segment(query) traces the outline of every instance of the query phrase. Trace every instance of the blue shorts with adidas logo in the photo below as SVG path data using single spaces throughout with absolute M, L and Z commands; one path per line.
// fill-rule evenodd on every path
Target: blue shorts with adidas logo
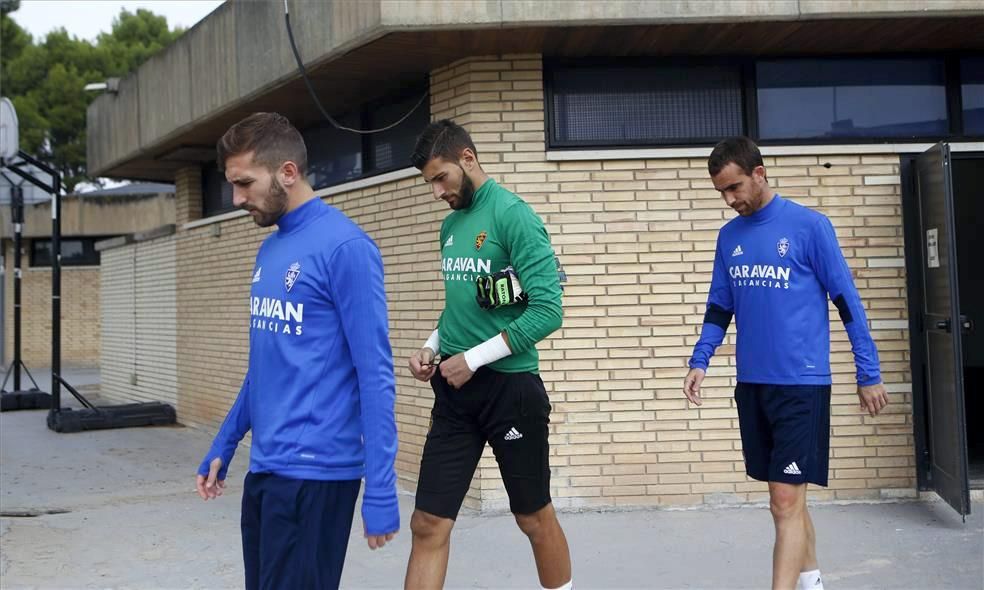
M 746 473 L 755 480 L 796 484 L 811 483 L 826 487 L 828 479 L 831 385 L 778 385 L 743 383 L 739 382 L 735 390 Z

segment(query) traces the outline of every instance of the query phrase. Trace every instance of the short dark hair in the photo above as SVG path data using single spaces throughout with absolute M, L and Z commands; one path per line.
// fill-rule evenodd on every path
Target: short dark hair
M 307 152 L 302 136 L 286 117 L 278 113 L 256 112 L 230 127 L 217 143 L 217 163 L 220 171 L 224 171 L 226 161 L 230 157 L 252 152 L 254 161 L 266 167 L 272 172 L 276 170 L 286 161 L 291 161 L 296 164 L 302 177 L 307 172 Z
M 421 171 L 431 159 L 438 157 L 450 161 L 455 161 L 460 158 L 462 152 L 467 148 L 477 155 L 477 151 L 471 137 L 465 129 L 449 119 L 443 119 L 429 124 L 423 131 L 418 138 L 411 156 L 411 163 Z
M 730 163 L 734 163 L 746 174 L 750 176 L 755 168 L 759 166 L 765 166 L 758 146 L 748 137 L 736 136 L 720 141 L 714 148 L 708 159 L 708 169 L 711 176 L 715 176 Z

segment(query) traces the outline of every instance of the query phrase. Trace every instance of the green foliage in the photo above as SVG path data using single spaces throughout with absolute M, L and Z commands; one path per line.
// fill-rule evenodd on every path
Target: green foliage
M 99 95 L 82 90 L 87 83 L 104 81 L 110 77 L 123 77 L 184 33 L 182 29 L 170 29 L 165 18 L 142 8 L 133 13 L 124 9 L 114 21 L 111 32 L 100 34 L 95 43 L 71 36 L 63 29 L 53 31 L 37 43 L 16 23 L 13 14 L 19 4 L 19 0 L 0 0 L 2 11 L 2 46 L 0 50 L 0 86 L 4 95 L 13 101 L 19 120 L 21 149 L 58 169 L 68 190 L 72 190 L 81 181 L 96 181 L 88 175 L 86 167 L 86 108 Z

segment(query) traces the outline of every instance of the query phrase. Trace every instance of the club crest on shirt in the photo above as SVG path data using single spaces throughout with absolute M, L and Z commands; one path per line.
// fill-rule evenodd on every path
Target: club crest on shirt
M 487 231 L 482 231 L 476 236 L 475 243 L 476 250 L 480 250 L 485 241 L 487 237 Z
M 777 249 L 780 257 L 784 257 L 788 252 L 790 245 L 788 238 L 783 237 L 778 241 L 777 245 Z
M 287 292 L 290 292 L 297 280 L 301 272 L 300 264 L 297 262 L 291 264 L 286 272 L 284 279 L 285 288 Z

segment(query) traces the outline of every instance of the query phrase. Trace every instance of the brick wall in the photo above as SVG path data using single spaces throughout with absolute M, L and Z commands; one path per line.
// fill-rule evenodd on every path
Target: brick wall
M 100 292 L 99 267 L 62 267 L 61 278 L 61 349 L 63 365 L 78 366 L 94 366 L 99 362 L 100 330 L 99 304 Z M 22 259 L 21 306 L 21 322 L 22 330 L 21 357 L 33 374 L 38 369 L 50 367 L 51 357 L 51 267 L 31 268 L 30 263 L 30 240 L 24 240 Z M 5 364 L 9 364 L 13 356 L 14 267 L 12 241 L 4 240 L 4 308 Z
M 100 359 L 102 396 L 113 401 L 158 401 L 177 404 L 176 331 L 176 265 L 174 236 L 169 236 L 151 241 L 133 243 L 101 251 L 101 291 L 102 344 Z
M 175 221 L 178 226 L 201 218 L 202 212 L 202 172 L 198 166 L 187 166 L 178 170 L 175 176 L 175 187 L 176 193 L 182 196 L 175 201 Z
M 433 118 L 453 117 L 472 132 L 484 170 L 526 199 L 544 219 L 569 278 L 564 299 L 564 328 L 540 345 L 542 374 L 554 406 L 551 430 L 554 501 L 560 506 L 728 503 L 762 499 L 767 488 L 744 477 L 732 390 L 735 383 L 733 333 L 720 349 L 705 383 L 705 406 L 689 410 L 680 390 L 687 360 L 700 330 L 717 231 L 731 215 L 709 183 L 703 158 L 548 162 L 545 150 L 542 68 L 540 57 L 521 55 L 467 59 L 431 73 Z M 868 312 L 893 405 L 875 420 L 857 412 L 852 360 L 845 331 L 832 313 L 832 359 L 834 375 L 831 486 L 813 498 L 840 499 L 915 493 L 898 161 L 893 155 L 791 157 L 767 157 L 770 180 L 783 195 L 828 214 L 834 223 Z M 249 280 L 256 248 L 268 231 L 256 229 L 249 218 L 241 218 L 178 232 L 176 242 L 178 411 L 182 421 L 214 430 L 234 398 L 246 366 Z M 437 231 L 447 209 L 416 176 L 326 197 L 373 235 L 384 255 L 398 391 L 397 416 L 401 440 L 398 467 L 402 485 L 413 489 L 431 404 L 430 388 L 413 380 L 404 367 L 408 356 L 434 328 L 443 301 Z M 465 505 L 494 509 L 507 505 L 494 460 L 486 453 Z M 195 171 L 186 168 L 178 178 L 178 219 L 189 220 L 201 205 Z
M 552 451 L 555 502 L 560 506 L 717 503 L 763 499 L 767 487 L 747 480 L 743 472 L 736 412 L 732 398 L 735 381 L 733 333 L 719 352 L 704 387 L 707 400 L 701 409 L 688 409 L 680 390 L 691 348 L 699 335 L 717 231 L 732 215 L 708 182 L 705 158 L 555 162 L 546 161 L 541 62 L 537 56 L 507 56 L 500 58 L 470 59 L 432 73 L 434 118 L 453 116 L 471 131 L 486 171 L 527 200 L 542 215 L 570 280 L 565 293 L 565 327 L 541 346 L 542 372 L 553 402 Z M 895 155 L 766 158 L 771 180 L 781 194 L 826 213 L 834 222 L 868 311 L 889 390 L 896 394 L 887 413 L 874 420 L 858 413 L 849 343 L 836 313 L 832 313 L 832 359 L 835 376 L 832 417 L 831 487 L 813 497 L 842 499 L 910 492 L 915 487 L 898 159 Z M 477 477 L 483 507 L 502 508 L 507 504 L 494 462 L 487 452 Z

